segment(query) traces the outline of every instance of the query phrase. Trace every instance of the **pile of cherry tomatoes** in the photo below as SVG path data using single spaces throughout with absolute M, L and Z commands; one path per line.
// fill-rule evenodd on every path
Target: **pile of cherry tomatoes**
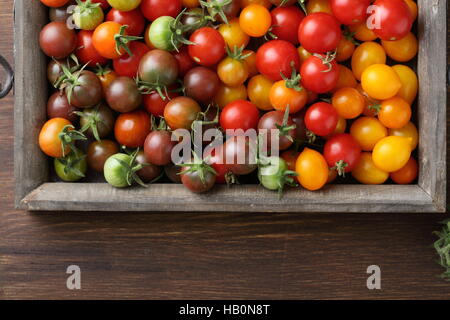
M 63 181 L 78 181 L 86 176 L 88 168 L 103 174 L 107 182 L 116 187 L 126 187 L 136 183 L 144 186 L 161 178 L 181 183 L 194 192 L 206 192 L 216 184 L 229 184 L 256 179 L 267 189 L 281 191 L 286 184 L 317 191 L 338 178 L 350 177 L 364 184 L 380 184 L 390 181 L 400 184 L 413 183 L 418 176 L 418 165 L 412 154 L 418 143 L 418 131 L 412 120 L 412 108 L 418 89 L 417 76 L 411 67 L 405 64 L 417 56 L 418 42 L 411 30 L 418 13 L 414 0 L 75 0 L 40 0 L 49 10 L 50 22 L 41 29 L 39 40 L 40 46 L 49 59 L 47 76 L 52 88 L 47 107 L 48 120 L 41 129 L 39 144 L 43 152 L 54 159 L 55 172 Z M 279 155 L 268 154 L 262 157 L 255 150 L 256 143 L 249 137 L 228 136 L 225 142 L 205 156 L 193 155 L 189 162 L 173 164 L 172 153 L 178 142 L 172 140 L 172 132 L 178 129 L 192 130 L 195 125 L 222 130 L 278 130 Z M 245 161 L 236 161 L 243 152 Z M 234 161 L 224 163 L 223 156 Z

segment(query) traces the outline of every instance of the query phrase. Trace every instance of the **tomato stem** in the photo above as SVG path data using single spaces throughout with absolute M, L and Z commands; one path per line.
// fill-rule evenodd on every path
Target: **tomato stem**
M 128 27 L 128 25 L 122 25 L 120 28 L 119 33 L 114 36 L 114 38 L 116 45 L 116 51 L 119 55 L 123 54 L 121 50 L 125 50 L 127 54 L 132 58 L 133 54 L 130 49 L 128 45 L 130 41 L 134 41 L 143 39 L 142 37 L 125 35 L 125 32 Z

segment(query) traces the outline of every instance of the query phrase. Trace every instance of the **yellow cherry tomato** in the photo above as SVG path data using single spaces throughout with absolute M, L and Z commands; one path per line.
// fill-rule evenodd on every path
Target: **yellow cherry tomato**
M 217 67 L 217 73 L 221 81 L 228 86 L 234 87 L 242 85 L 248 78 L 249 74 L 248 67 L 247 63 L 243 60 L 235 59 L 231 57 L 227 57 L 221 61 Z
M 252 77 L 249 82 L 247 88 L 248 94 L 250 101 L 256 105 L 259 109 L 264 110 L 273 110 L 273 107 L 270 101 L 270 91 L 274 83 L 273 81 L 262 75 L 257 75 Z
M 414 22 L 417 18 L 418 14 L 418 7 L 415 1 L 411 0 L 404 0 L 404 1 L 408 6 L 409 8 Z
M 272 7 L 272 3 L 268 0 L 241 0 L 241 4 L 242 8 L 244 8 L 251 4 L 256 4 L 261 5 L 269 9 Z
M 378 38 L 374 31 L 368 28 L 367 26 L 367 22 L 365 20 L 365 22 L 355 25 L 353 25 L 349 26 L 350 31 L 353 33 L 353 37 L 358 40 L 361 41 L 373 41 Z
M 409 104 L 403 99 L 398 97 L 393 98 L 389 99 L 382 102 L 380 110 L 378 113 L 378 118 L 383 125 L 389 128 L 398 129 L 403 127 L 410 121 L 411 117 L 411 108 Z
M 227 23 L 223 24 L 219 26 L 218 30 L 224 39 L 226 43 L 231 50 L 234 50 L 235 47 L 239 48 L 243 47 L 245 48 L 248 44 L 250 39 L 248 35 L 241 29 L 238 18 L 234 18 L 229 21 L 228 25 Z
M 338 65 L 339 67 L 339 75 L 338 82 L 336 86 L 332 91 L 333 94 L 335 92 L 342 88 L 350 87 L 352 88 L 356 88 L 358 84 L 357 81 L 354 76 L 352 71 L 350 69 L 343 65 Z
M 310 0 L 307 2 L 306 9 L 308 14 L 319 12 L 323 12 L 325 13 L 332 14 L 332 11 L 329 2 L 329 0 Z
M 401 88 L 397 94 L 397 96 L 402 98 L 406 101 L 411 105 L 412 105 L 417 96 L 418 90 L 418 79 L 416 74 L 410 67 L 403 65 L 396 65 L 392 67 L 399 77 L 402 84 Z
M 332 100 L 332 104 L 337 111 L 340 116 L 346 119 L 353 119 L 361 115 L 364 109 L 365 105 L 365 101 L 363 96 L 354 88 L 347 87 L 340 89 L 333 94 Z
M 352 172 L 352 176 L 361 183 L 369 185 L 374 185 L 383 184 L 389 177 L 389 173 L 386 172 L 378 168 L 374 163 L 372 158 L 372 154 L 369 152 L 362 152 L 360 160 Z
M 398 136 L 402 137 L 411 138 L 411 149 L 414 150 L 417 148 L 419 141 L 419 134 L 417 128 L 412 122 L 408 122 L 405 126 L 399 129 L 389 129 L 388 134 L 391 136 Z
M 244 50 L 242 54 L 244 55 L 242 56 L 246 56 L 244 60 L 245 60 L 248 66 L 249 72 L 249 77 L 252 77 L 258 74 L 259 74 L 259 72 L 256 65 L 256 55 L 254 51 L 250 50 Z
M 362 75 L 361 79 L 361 83 L 362 87 L 367 94 L 371 97 L 375 99 L 381 100 L 385 100 L 394 97 L 399 91 L 402 85 L 399 77 L 392 67 L 388 66 L 384 64 L 374 64 L 365 69 Z
M 399 170 L 406 165 L 411 155 L 411 138 L 408 138 L 396 136 L 389 136 L 380 140 L 375 146 L 372 154 L 372 158 L 376 166 L 380 169 L 387 172 L 394 172 Z
M 243 9 L 240 15 L 239 20 L 240 25 L 243 31 L 247 34 L 252 37 L 261 37 L 265 35 L 269 30 L 271 26 L 272 19 L 269 10 L 265 7 L 261 5 L 257 4 L 250 4 Z
M 182 3 L 183 7 L 190 8 L 194 8 L 199 6 L 200 5 L 199 0 L 182 0 Z
M 336 50 L 337 54 L 336 55 L 336 61 L 341 62 L 345 61 L 352 57 L 353 54 L 355 50 L 355 44 L 350 40 L 347 37 L 343 36 L 338 44 L 338 46 Z
M 419 169 L 417 161 L 412 157 L 408 160 L 408 161 L 406 165 L 399 170 L 394 172 L 390 173 L 390 177 L 395 183 L 400 184 L 410 184 L 416 180 L 417 178 Z
M 300 65 L 302 65 L 304 61 L 305 61 L 310 57 L 313 55 L 310 53 L 305 49 L 301 46 L 298 49 L 298 51 L 300 59 Z
M 221 109 L 225 107 L 228 104 L 234 101 L 239 100 L 246 100 L 247 98 L 247 90 L 245 86 L 243 85 L 238 86 L 234 87 L 230 87 L 222 83 L 219 88 L 213 100 L 219 107 Z
M 356 120 L 352 125 L 350 129 L 350 133 L 361 146 L 362 150 L 367 151 L 372 151 L 375 146 L 377 142 L 384 138 L 388 135 L 388 130 L 378 119 L 371 117 L 361 117 Z
M 361 76 L 364 70 L 368 67 L 375 64 L 386 64 L 386 54 L 382 46 L 375 42 L 365 42 L 356 48 L 351 60 L 351 64 L 353 73 L 356 79 L 361 80 Z
M 392 41 L 388 41 L 382 40 L 382 45 L 385 50 L 386 54 L 392 59 L 399 62 L 405 62 L 409 61 L 414 58 L 417 54 L 418 50 L 418 42 L 416 36 L 411 32 L 406 36 L 399 40 Z
M 321 189 L 327 182 L 329 177 L 329 168 L 327 163 L 323 155 L 316 151 L 308 148 L 305 148 L 300 154 L 296 162 L 296 171 L 298 175 L 297 178 L 301 186 L 308 190 L 313 191 Z

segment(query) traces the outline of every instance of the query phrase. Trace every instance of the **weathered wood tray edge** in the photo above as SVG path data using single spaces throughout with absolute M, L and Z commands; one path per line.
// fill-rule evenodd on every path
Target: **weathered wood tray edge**
M 289 190 L 281 200 L 273 193 L 257 186 L 247 185 L 228 188 L 222 185 L 207 195 L 194 195 L 179 185 L 156 184 L 147 189 L 132 188 L 125 190 L 114 189 L 106 184 L 86 183 L 69 184 L 65 183 L 48 183 L 48 161 L 38 148 L 37 139 L 40 128 L 46 117 L 44 105 L 47 97 L 47 83 L 45 75 L 45 58 L 38 47 L 38 35 L 48 16 L 39 1 L 15 0 L 15 112 L 14 116 L 15 200 L 16 208 L 37 211 L 191 211 L 268 212 L 446 212 L 446 67 L 445 47 L 446 41 L 446 1 L 434 2 L 431 6 L 423 0 L 419 0 L 419 40 L 421 44 L 418 61 L 418 72 L 420 81 L 419 106 L 418 114 L 420 135 L 428 138 L 422 140 L 419 147 L 420 175 L 418 185 L 402 186 L 386 185 L 378 186 L 348 185 L 330 186 L 319 192 Z

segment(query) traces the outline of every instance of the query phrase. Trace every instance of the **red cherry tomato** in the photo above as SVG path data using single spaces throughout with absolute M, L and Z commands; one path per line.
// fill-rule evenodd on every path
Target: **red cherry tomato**
M 281 73 L 288 78 L 291 75 L 293 66 L 298 71 L 300 64 L 300 59 L 298 51 L 292 43 L 282 40 L 273 40 L 264 44 L 258 49 L 256 57 L 256 63 L 258 71 L 265 76 L 273 81 L 278 81 L 282 79 Z
M 367 14 L 367 9 L 371 2 L 370 0 L 330 0 L 330 5 L 333 13 L 337 20 L 341 23 L 347 25 L 353 25 L 361 23 L 366 21 L 368 13 Z
M 351 172 L 359 162 L 361 155 L 361 148 L 358 142 L 349 134 L 342 133 L 344 134 L 337 134 L 335 135 L 327 141 L 324 147 L 324 156 L 330 168 L 336 168 L 339 174 L 342 175 L 345 173 Z
M 122 25 L 128 25 L 127 34 L 131 36 L 139 36 L 143 33 L 145 26 L 145 19 L 142 13 L 139 9 L 132 10 L 127 12 L 118 10 L 113 8 L 109 12 L 106 17 L 106 21 L 113 21 L 118 23 Z
M 238 100 L 228 104 L 222 111 L 220 118 L 220 126 L 225 130 L 234 130 L 241 129 L 245 131 L 249 129 L 256 129 L 259 121 L 259 112 L 257 108 L 253 103 L 243 100 Z
M 189 54 L 194 61 L 199 64 L 205 66 L 212 66 L 219 62 L 225 54 L 225 48 L 226 44 L 222 36 L 216 29 L 209 27 L 205 27 L 197 30 L 190 36 L 190 41 L 196 44 L 194 45 L 189 45 L 188 50 Z
M 305 115 L 304 121 L 307 129 L 316 135 L 324 137 L 329 135 L 333 133 L 337 125 L 339 120 L 339 116 L 335 108 L 331 104 L 323 102 L 318 102 L 309 107 Z
M 383 40 L 393 41 L 403 39 L 411 30 L 413 22 L 413 18 L 408 6 L 404 0 L 378 0 L 373 3 L 375 10 L 373 14 L 375 26 L 371 26 L 376 35 Z M 375 24 L 379 22 L 379 27 Z
M 177 17 L 180 12 L 182 8 L 182 4 L 181 0 L 142 0 L 140 7 L 143 14 L 148 20 L 153 21 L 162 16 L 166 16 Z
M 147 136 L 151 130 L 151 121 L 150 117 L 147 112 L 140 110 L 131 112 L 125 113 L 120 114 L 116 121 L 115 126 L 115 137 L 117 141 L 122 145 L 132 148 L 142 147 Z
M 298 29 L 300 24 L 305 17 L 305 15 L 298 7 L 294 6 L 290 6 L 286 7 L 277 7 L 271 11 L 272 23 L 272 28 L 271 33 L 275 35 L 279 40 L 285 40 L 297 45 L 299 44 L 298 35 Z
M 156 91 L 146 95 L 143 95 L 143 102 L 146 109 L 149 113 L 156 117 L 163 117 L 164 115 L 164 111 L 165 107 L 171 100 L 172 99 L 179 96 L 179 94 L 175 92 L 167 92 L 168 96 L 166 96 L 164 100 L 161 98 L 160 93 L 159 95 Z
M 113 66 L 116 73 L 120 76 L 124 76 L 132 78 L 136 77 L 141 59 L 146 53 L 150 51 L 150 50 L 143 42 L 134 41 L 129 44 L 129 48 L 132 53 L 131 57 L 128 53 L 123 55 L 119 58 L 113 60 Z
M 337 21 L 335 17 L 329 14 L 321 12 L 317 12 L 308 15 L 301 23 L 298 30 L 298 36 L 301 46 L 310 53 L 325 53 L 336 49 L 342 36 L 339 22 Z
M 176 59 L 178 63 L 179 67 L 179 73 L 180 77 L 182 77 L 190 70 L 194 67 L 195 67 L 196 63 L 194 62 L 189 54 L 187 46 L 183 46 L 177 51 L 173 52 L 173 55 Z
M 97 64 L 104 65 L 109 61 L 99 54 L 93 45 L 92 39 L 93 31 L 81 30 L 77 35 L 77 48 L 75 53 L 81 64 L 87 64 L 91 67 L 95 67 Z
M 304 88 L 313 92 L 318 93 L 324 93 L 332 91 L 336 86 L 338 82 L 339 78 L 339 68 L 335 60 L 327 63 L 323 60 L 325 56 L 322 56 L 322 59 L 315 56 L 311 56 L 302 64 L 300 72 L 301 78 L 301 82 Z

